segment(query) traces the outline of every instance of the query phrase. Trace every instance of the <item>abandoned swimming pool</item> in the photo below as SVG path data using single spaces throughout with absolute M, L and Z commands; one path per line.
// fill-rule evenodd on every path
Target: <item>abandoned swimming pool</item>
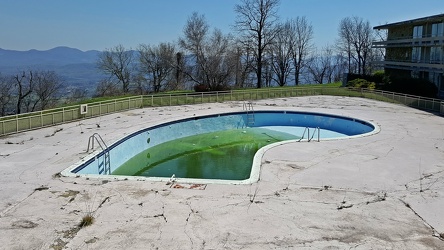
M 79 176 L 104 178 L 131 179 L 138 179 L 158 181 L 169 181 L 172 176 L 185 182 L 200 183 L 222 183 L 243 184 L 256 182 L 259 178 L 261 156 L 268 148 L 289 142 L 327 140 L 349 137 L 363 136 L 376 133 L 378 129 L 373 123 L 348 117 L 319 113 L 288 111 L 261 111 L 249 112 L 226 113 L 187 118 L 146 128 L 131 134 L 119 140 L 108 147 L 93 154 L 61 173 L 66 176 Z M 100 142 L 96 135 L 92 135 L 90 140 Z

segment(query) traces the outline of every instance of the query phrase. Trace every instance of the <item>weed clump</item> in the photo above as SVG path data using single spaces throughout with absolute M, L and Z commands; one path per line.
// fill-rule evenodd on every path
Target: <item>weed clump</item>
M 89 213 L 85 215 L 82 219 L 79 225 L 80 228 L 86 227 L 92 225 L 94 223 L 94 219 L 95 219 L 91 213 Z

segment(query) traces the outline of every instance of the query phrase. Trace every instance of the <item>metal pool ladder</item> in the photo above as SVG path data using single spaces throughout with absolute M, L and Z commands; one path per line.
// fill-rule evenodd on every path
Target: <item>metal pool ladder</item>
M 251 126 L 255 124 L 254 110 L 253 105 L 251 101 L 248 101 L 243 103 L 243 110 L 246 111 L 247 119 L 247 126 Z
M 89 137 L 88 144 L 87 152 L 89 152 L 91 145 L 91 150 L 93 150 L 95 141 L 96 141 L 102 150 L 103 154 L 103 161 L 101 161 L 96 157 L 97 160 L 99 160 L 98 167 L 98 173 L 101 174 L 111 174 L 110 158 L 109 151 L 109 150 L 106 144 L 102 138 L 98 133 L 95 133 Z
M 298 141 L 300 142 L 303 138 L 304 139 L 305 134 L 307 131 L 307 141 L 310 142 L 314 137 L 317 131 L 317 140 L 319 143 L 320 139 L 320 128 L 318 127 L 314 128 L 313 134 L 312 134 L 310 138 L 310 128 L 308 127 L 307 126 L 304 130 L 304 131 L 301 137 Z

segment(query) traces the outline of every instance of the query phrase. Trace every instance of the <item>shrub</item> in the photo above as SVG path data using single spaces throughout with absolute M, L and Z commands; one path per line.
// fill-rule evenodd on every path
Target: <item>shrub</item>
M 205 84 L 198 84 L 194 86 L 195 93 L 196 92 L 200 92 L 217 91 L 223 91 L 230 90 L 229 86 L 221 84 L 216 85 L 212 86 L 209 86 Z
M 206 92 L 210 91 L 210 89 L 207 85 L 203 84 L 198 84 L 194 86 L 195 93 L 196 92 Z
M 384 70 L 377 70 L 379 71 L 375 71 L 372 76 L 371 81 L 375 82 L 379 84 L 380 83 L 386 83 L 386 80 L 385 80 L 387 76 L 385 74 Z
M 358 78 L 354 80 L 348 82 L 346 86 L 349 87 L 358 88 L 362 88 L 375 89 L 376 84 L 373 82 L 368 81 L 364 79 Z
M 348 73 L 347 76 L 347 82 L 350 82 L 359 79 L 367 81 L 375 84 L 375 88 L 378 87 L 379 89 L 379 85 L 386 84 L 385 78 L 386 76 L 384 71 L 382 70 L 378 71 L 377 70 L 374 74 L 370 75 L 364 75 Z M 348 86 L 349 84 L 345 85 Z

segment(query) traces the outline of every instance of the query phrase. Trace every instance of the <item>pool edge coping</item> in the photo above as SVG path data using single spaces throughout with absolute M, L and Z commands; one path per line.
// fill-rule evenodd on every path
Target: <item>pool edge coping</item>
M 298 140 L 289 140 L 272 143 L 261 148 L 255 153 L 250 174 L 250 178 L 243 180 L 232 180 L 210 179 L 183 178 L 163 177 L 126 176 L 118 175 L 83 174 L 74 173 L 70 172 L 82 164 L 92 159 L 102 152 L 101 150 L 95 150 L 77 162 L 61 171 L 60 174 L 65 177 L 84 178 L 88 178 L 100 180 L 113 180 L 124 181 L 128 180 L 139 181 L 147 181 L 171 183 L 198 184 L 212 184 L 235 185 L 243 185 L 252 184 L 260 181 L 261 166 L 263 157 L 266 152 L 271 149 L 285 144 L 296 143 L 305 143 L 312 141 L 307 139 Z M 340 117 L 355 120 L 363 121 L 373 126 L 375 130 L 362 134 L 343 137 L 319 139 L 319 142 L 324 141 L 328 141 L 343 140 L 366 137 L 379 133 L 381 131 L 380 126 L 371 121 L 339 115 L 316 112 L 307 112 L 323 115 Z M 140 129 L 130 133 L 114 141 L 111 145 L 115 144 L 129 135 L 136 133 L 145 129 Z M 226 114 L 243 113 L 241 112 L 229 112 L 225 113 L 216 113 L 202 117 L 208 116 Z M 276 110 L 257 110 L 260 111 L 278 111 Z M 283 112 L 287 110 L 278 110 Z M 315 139 L 313 143 L 317 142 Z

